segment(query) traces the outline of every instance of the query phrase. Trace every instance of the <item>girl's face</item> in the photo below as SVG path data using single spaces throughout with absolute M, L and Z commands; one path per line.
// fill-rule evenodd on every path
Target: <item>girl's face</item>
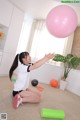
M 23 57 L 23 63 L 25 64 L 29 64 L 31 62 L 31 58 L 28 54 L 27 57 L 26 55 L 24 59 Z

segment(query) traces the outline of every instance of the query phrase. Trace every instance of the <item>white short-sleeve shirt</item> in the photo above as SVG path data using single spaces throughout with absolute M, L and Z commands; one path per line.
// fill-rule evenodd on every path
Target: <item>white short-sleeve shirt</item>
M 18 91 L 27 89 L 29 86 L 29 81 L 30 71 L 28 71 L 28 67 L 29 69 L 30 65 L 25 65 L 20 63 L 18 67 L 17 78 L 15 83 L 14 84 L 14 91 Z

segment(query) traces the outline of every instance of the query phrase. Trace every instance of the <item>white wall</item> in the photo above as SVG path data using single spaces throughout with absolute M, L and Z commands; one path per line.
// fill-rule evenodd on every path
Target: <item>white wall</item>
M 80 96 L 80 70 L 71 70 L 71 73 L 70 71 L 69 75 L 67 79 L 68 83 L 67 90 L 68 90 Z
M 16 53 L 18 43 L 21 31 L 22 25 L 24 18 L 24 12 L 19 9 L 8 1 L 9 0 L 0 0 L 0 24 L 1 24 L 8 27 L 8 31 L 6 41 L 5 39 L 5 44 L 3 50 L 4 51 L 0 51 L 2 54 L 0 56 L 1 61 L 0 64 L 0 76 L 7 75 L 9 74 L 9 70 L 11 66 L 14 59 L 14 57 Z
M 13 10 L 13 5 L 12 4 L 7 1 L 9 0 L 0 0 L 0 24 L 4 25 L 8 27 L 9 27 L 9 25 L 10 23 Z
M 14 8 L 13 12 L 12 17 L 9 28 L 6 41 L 4 49 L 5 52 L 14 53 L 16 53 L 18 43 L 21 31 L 23 20 L 24 16 L 23 12 L 18 9 L 19 8 L 14 7 Z
M 59 80 L 60 80 L 61 76 L 62 78 L 63 72 L 63 67 L 61 66 L 57 66 L 49 64 L 46 64 L 44 65 L 39 68 L 35 70 L 31 71 L 31 75 L 30 79 L 33 80 L 31 79 L 36 79 L 41 83 L 43 83 L 50 84 L 50 80 L 54 79 Z M 78 70 L 71 70 L 71 73 L 70 71 L 69 75 L 67 79 L 68 83 L 67 90 L 70 91 L 75 94 L 80 96 L 80 71 Z
M 52 79 L 60 80 L 60 78 L 62 75 L 63 71 L 63 67 L 56 66 L 51 64 L 45 63 L 47 64 L 45 64 L 39 68 L 35 70 L 31 71 L 31 79 L 30 77 L 31 81 L 33 79 L 37 79 L 39 82 L 49 84 Z

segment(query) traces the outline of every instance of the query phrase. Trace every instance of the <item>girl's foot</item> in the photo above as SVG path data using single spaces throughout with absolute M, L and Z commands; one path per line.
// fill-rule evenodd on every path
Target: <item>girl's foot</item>
M 16 110 L 21 103 L 22 103 L 22 99 L 18 93 L 16 96 L 15 94 L 15 97 L 13 99 L 13 106 Z

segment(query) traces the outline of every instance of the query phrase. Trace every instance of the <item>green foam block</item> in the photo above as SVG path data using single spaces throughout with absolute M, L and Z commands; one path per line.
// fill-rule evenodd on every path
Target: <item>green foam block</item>
M 57 110 L 49 109 L 43 108 L 45 109 L 42 109 L 41 113 L 41 117 L 46 118 L 60 118 L 60 119 L 65 117 L 65 114 L 63 110 Z

